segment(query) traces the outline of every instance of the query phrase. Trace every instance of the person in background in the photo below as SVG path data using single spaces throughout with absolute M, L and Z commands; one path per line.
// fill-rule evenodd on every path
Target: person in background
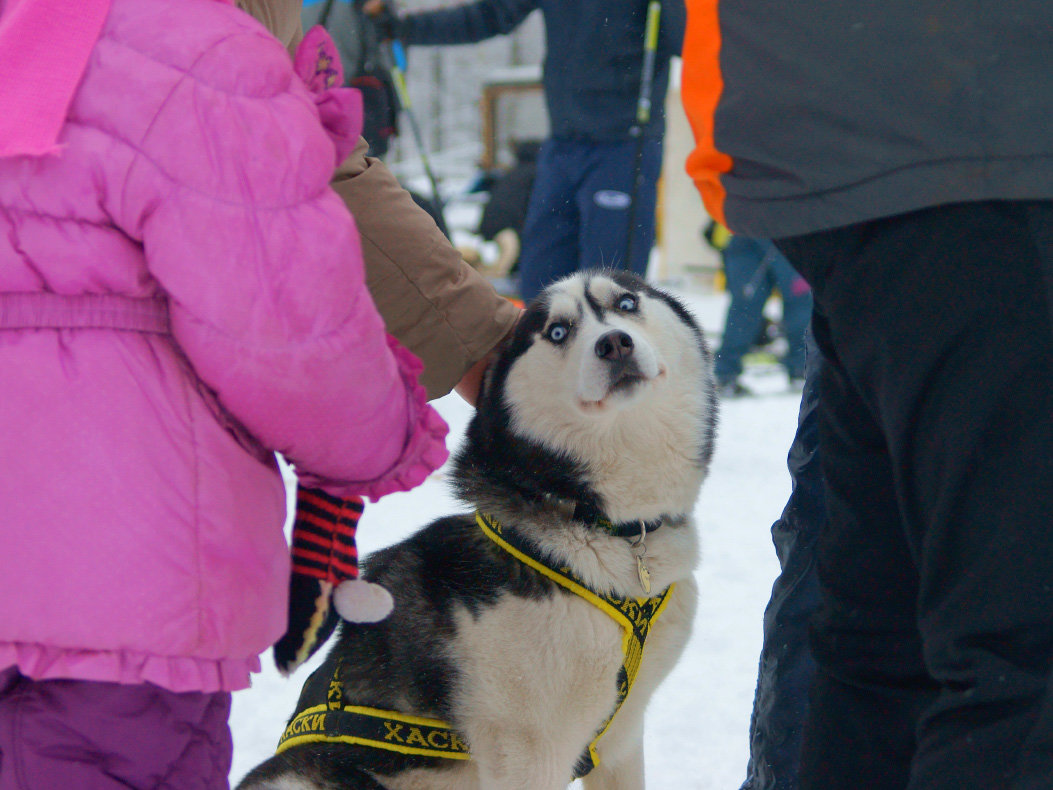
M 410 45 L 444 45 L 473 43 L 510 32 L 532 12 L 540 8 L 545 22 L 546 50 L 543 66 L 543 81 L 551 132 L 542 147 L 523 233 L 519 272 L 519 295 L 528 302 L 550 282 L 583 268 L 602 266 L 622 267 L 645 276 L 654 239 L 657 192 L 665 127 L 664 106 L 671 57 L 680 55 L 685 19 L 683 0 L 661 0 L 651 88 L 649 121 L 640 124 L 637 117 L 643 71 L 648 2 L 642 0 L 614 3 L 596 0 L 479 0 L 452 7 L 393 18 L 385 0 L 368 0 L 366 11 L 387 18 L 390 35 Z
M 771 238 L 814 289 L 813 331 L 823 359 L 819 382 L 818 432 L 827 516 L 814 550 L 822 601 L 814 618 L 811 645 L 817 667 L 797 773 L 777 787 L 945 790 L 1048 788 L 1053 771 L 1053 532 L 1053 176 L 1053 60 L 1049 56 L 1049 6 L 1039 0 L 1012 0 L 994 7 L 921 0 L 910 5 L 797 3 L 777 15 L 754 0 L 719 0 L 690 0 L 682 95 L 698 144 L 687 163 L 711 215 L 736 233 Z
M 780 361 L 786 372 L 791 390 L 803 386 L 806 352 L 805 336 L 811 314 L 812 300 L 809 286 L 770 240 L 731 235 L 721 249 L 729 301 L 720 347 L 715 356 L 715 373 L 720 394 L 724 397 L 736 397 L 753 394 L 739 380 L 743 367 L 743 359 L 763 330 L 766 304 L 777 285 L 782 305 L 782 326 L 788 349 Z
M 296 71 L 282 45 L 226 0 L 3 0 L 0 5 L 0 357 L 5 406 L 0 412 L 0 483 L 5 551 L 0 576 L 0 788 L 225 788 L 230 765 L 229 692 L 246 687 L 263 651 L 285 630 L 289 556 L 283 532 L 287 501 L 274 450 L 287 457 L 304 483 L 340 498 L 381 495 L 415 486 L 445 459 L 445 424 L 425 402 L 418 361 L 390 337 L 366 289 L 357 232 L 347 209 L 327 184 L 355 144 L 361 114 L 354 95 L 332 89 L 322 40 L 297 50 Z

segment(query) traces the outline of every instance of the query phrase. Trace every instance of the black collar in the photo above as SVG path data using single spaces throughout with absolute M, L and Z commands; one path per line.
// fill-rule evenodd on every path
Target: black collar
M 647 521 L 638 520 L 626 522 L 614 523 L 608 518 L 596 507 L 579 501 L 575 507 L 573 516 L 574 520 L 582 522 L 589 526 L 599 529 L 614 537 L 629 539 L 639 538 L 643 534 L 650 533 L 658 529 L 663 523 L 662 519 Z

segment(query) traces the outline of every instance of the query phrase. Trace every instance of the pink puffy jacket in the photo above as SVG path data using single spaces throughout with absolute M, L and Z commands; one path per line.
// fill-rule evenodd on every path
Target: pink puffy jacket
M 69 113 L 61 156 L 0 159 L 0 627 L 0 668 L 16 664 L 26 676 L 154 683 L 178 692 L 242 689 L 266 648 L 284 631 L 289 564 L 282 528 L 286 513 L 285 492 L 272 449 L 289 458 L 305 483 L 338 494 L 377 495 L 414 486 L 445 459 L 444 427 L 415 382 L 420 366 L 408 353 L 390 344 L 364 284 L 357 233 L 343 203 L 327 186 L 340 150 L 320 123 L 316 98 L 292 71 L 288 54 L 257 22 L 231 6 L 209 0 L 116 0 Z

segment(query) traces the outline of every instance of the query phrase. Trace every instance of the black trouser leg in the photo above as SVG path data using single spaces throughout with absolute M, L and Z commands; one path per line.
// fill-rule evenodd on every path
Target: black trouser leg
M 820 450 L 828 486 L 829 527 L 819 538 L 818 561 L 824 601 L 813 641 L 819 669 L 804 750 L 801 786 L 826 790 L 848 787 L 938 789 L 1053 787 L 1050 670 L 1053 657 L 1053 225 L 1053 203 L 980 203 L 949 206 L 779 242 L 815 290 L 816 337 L 827 361 L 821 384 Z
M 771 527 L 772 537 L 781 568 L 764 615 L 764 633 L 750 731 L 750 757 L 742 790 L 798 790 L 799 761 L 803 728 L 807 715 L 809 691 L 816 671 L 808 639 L 808 625 L 818 605 L 819 595 L 815 564 L 815 542 L 827 518 L 823 479 L 818 452 L 818 382 L 822 359 L 809 332 L 806 336 L 807 368 L 797 431 L 789 452 L 788 467 L 794 488 L 781 516 Z
M 817 546 L 817 564 L 824 604 L 817 615 L 812 647 L 819 669 L 813 688 L 809 723 L 806 727 L 801 772 L 801 787 L 828 790 L 879 790 L 905 787 L 915 743 L 915 721 L 935 690 L 925 668 L 914 613 L 918 587 L 916 569 L 901 528 L 893 475 L 884 436 L 849 379 L 830 339 L 830 326 L 824 314 L 813 315 L 813 331 L 826 360 L 820 379 L 819 433 L 829 515 Z

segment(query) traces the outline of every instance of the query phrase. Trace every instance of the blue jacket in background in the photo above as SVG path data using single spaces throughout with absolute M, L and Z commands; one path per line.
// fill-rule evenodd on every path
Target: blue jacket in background
M 546 52 L 543 68 L 543 82 L 553 138 L 611 143 L 631 138 L 642 75 L 647 0 L 478 0 L 455 7 L 403 16 L 401 34 L 406 44 L 441 45 L 470 43 L 509 33 L 535 9 L 543 12 L 546 34 Z M 651 119 L 643 134 L 660 138 L 664 132 L 664 104 L 668 81 L 670 57 L 681 53 L 686 17 L 684 0 L 661 0 L 660 28 L 651 101 Z

